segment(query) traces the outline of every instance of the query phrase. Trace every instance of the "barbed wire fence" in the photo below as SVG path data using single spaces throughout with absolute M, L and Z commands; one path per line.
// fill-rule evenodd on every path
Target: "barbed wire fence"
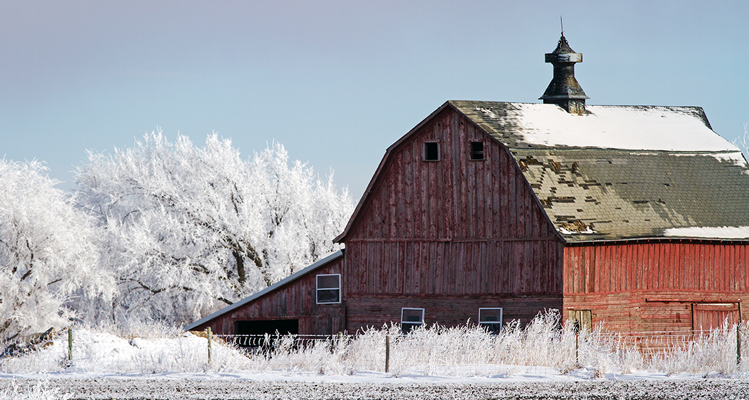
M 254 360 L 264 360 L 281 365 L 283 357 L 311 355 L 332 363 L 347 363 L 352 369 L 399 373 L 406 368 L 421 364 L 429 366 L 474 365 L 516 365 L 548 367 L 569 370 L 599 363 L 602 358 L 639 357 L 641 365 L 658 365 L 660 369 L 676 372 L 686 364 L 678 358 L 691 357 L 722 371 L 749 371 L 749 328 L 746 322 L 709 331 L 657 331 L 617 333 L 599 329 L 575 331 L 566 326 L 546 334 L 505 330 L 495 335 L 475 329 L 422 328 L 405 335 L 400 334 L 397 324 L 388 329 L 373 330 L 353 335 L 340 333 L 335 335 L 225 334 L 206 331 L 192 332 L 188 336 L 208 339 L 201 342 L 180 336 L 180 343 L 167 349 L 155 339 L 150 341 L 139 337 L 122 338 L 111 335 L 105 340 L 80 329 L 81 334 L 89 334 L 83 341 L 78 337 L 77 330 L 67 329 L 53 336 L 49 331 L 35 338 L 36 344 L 26 347 L 18 343 L 6 347 L 2 357 L 11 357 L 55 345 L 60 346 L 64 355 L 61 361 L 65 368 L 73 367 L 83 360 L 90 364 L 111 365 L 113 369 L 129 372 L 152 373 L 158 369 L 180 372 L 194 371 L 197 365 L 205 365 L 204 370 L 220 368 L 224 358 L 221 352 L 232 350 Z M 123 345 L 143 351 L 127 355 L 121 350 Z M 136 366 L 121 367 L 126 363 Z

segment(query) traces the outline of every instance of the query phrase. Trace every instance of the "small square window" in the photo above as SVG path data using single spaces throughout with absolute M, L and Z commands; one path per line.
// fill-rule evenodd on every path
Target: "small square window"
M 316 276 L 317 283 L 316 296 L 316 300 L 317 304 L 341 303 L 340 286 L 340 274 L 322 274 Z
M 404 335 L 408 333 L 415 328 L 423 325 L 424 321 L 424 308 L 402 308 L 401 321 L 401 330 Z
M 501 330 L 502 324 L 502 316 L 503 308 L 479 308 L 479 325 L 484 328 L 490 333 L 494 334 L 498 334 Z
M 424 161 L 439 161 L 439 143 L 435 142 L 428 142 L 424 144 Z
M 482 142 L 470 142 L 470 159 L 473 160 L 484 160 L 484 143 Z

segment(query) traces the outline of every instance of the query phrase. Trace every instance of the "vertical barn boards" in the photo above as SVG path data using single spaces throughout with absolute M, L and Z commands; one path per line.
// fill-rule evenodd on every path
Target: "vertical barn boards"
M 214 334 L 235 334 L 235 323 L 241 321 L 298 320 L 298 334 L 334 334 L 345 330 L 345 303 L 329 304 L 316 304 L 316 276 L 320 274 L 342 274 L 344 255 L 344 251 L 339 251 L 324 258 L 304 269 L 253 295 L 222 309 L 187 326 L 184 330 L 203 330 L 210 326 Z
M 694 303 L 692 306 L 692 329 L 695 331 L 709 331 L 722 326 L 726 322 L 729 326 L 740 322 L 741 318 L 739 303 L 736 303 Z
M 518 319 L 525 323 L 545 308 L 561 309 L 563 243 L 553 228 L 508 148 L 459 112 L 448 102 L 388 149 L 346 229 L 335 241 L 345 243 L 347 326 L 349 331 L 399 320 L 401 307 L 425 308 L 425 322 L 451 326 L 477 320 L 479 307 L 503 307 L 505 320 Z M 439 143 L 439 161 L 424 160 L 425 143 Z M 483 159 L 470 159 L 470 143 L 483 143 Z
M 619 331 L 644 332 L 681 332 L 717 327 L 726 318 L 738 323 L 749 300 L 749 275 L 746 270 L 749 265 L 749 244 L 742 241 L 733 242 L 700 240 L 652 240 L 648 241 L 570 246 L 565 248 L 564 310 L 592 310 L 593 324 L 605 321 L 606 329 Z

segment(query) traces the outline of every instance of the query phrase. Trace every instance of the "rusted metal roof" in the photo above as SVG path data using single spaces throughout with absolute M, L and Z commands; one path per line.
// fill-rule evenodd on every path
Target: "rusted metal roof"
M 493 137 L 508 147 L 550 220 L 567 243 L 616 240 L 670 238 L 703 238 L 733 240 L 749 240 L 749 168 L 739 149 L 713 132 L 700 107 L 589 106 L 587 115 L 570 115 L 555 105 L 467 101 L 448 102 Z

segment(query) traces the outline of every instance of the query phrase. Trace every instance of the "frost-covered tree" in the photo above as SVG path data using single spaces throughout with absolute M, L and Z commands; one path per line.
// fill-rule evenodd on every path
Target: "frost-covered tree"
M 734 144 L 740 147 L 745 157 L 749 157 L 749 122 L 744 123 L 744 132 L 742 137 L 734 140 Z
M 119 293 L 111 305 L 114 318 L 123 317 L 145 319 L 152 318 L 174 323 L 184 323 L 213 311 L 277 281 L 336 249 L 331 239 L 342 230 L 354 206 L 346 190 L 337 192 L 330 179 L 324 183 L 318 180 L 311 169 L 299 162 L 290 163 L 283 145 L 277 144 L 245 161 L 229 140 L 209 134 L 204 147 L 195 146 L 186 136 L 178 136 L 174 143 L 168 141 L 159 131 L 147 135 L 132 148 L 116 151 L 110 156 L 90 152 L 88 162 L 78 168 L 78 204 L 98 219 L 105 240 L 102 252 L 103 264 L 117 277 Z
M 66 325 L 75 314 L 71 309 L 72 304 L 100 296 L 106 297 L 112 293 L 113 281 L 106 271 L 97 271 L 98 253 L 95 245 L 93 226 L 89 217 L 75 208 L 61 190 L 54 187 L 58 183 L 47 176 L 45 165 L 35 161 L 22 163 L 3 160 L 0 163 L 0 271 L 0 338 L 8 339 L 18 334 Z
M 353 203 L 346 189 L 340 194 L 336 191 L 331 174 L 325 182 L 318 181 L 312 169 L 295 160 L 289 168 L 288 155 L 283 146 L 276 143 L 255 156 L 250 166 L 253 181 L 259 194 L 263 239 L 262 254 L 264 277 L 267 285 L 276 282 L 339 248 L 331 242 L 334 237 L 341 233 L 353 210 Z

